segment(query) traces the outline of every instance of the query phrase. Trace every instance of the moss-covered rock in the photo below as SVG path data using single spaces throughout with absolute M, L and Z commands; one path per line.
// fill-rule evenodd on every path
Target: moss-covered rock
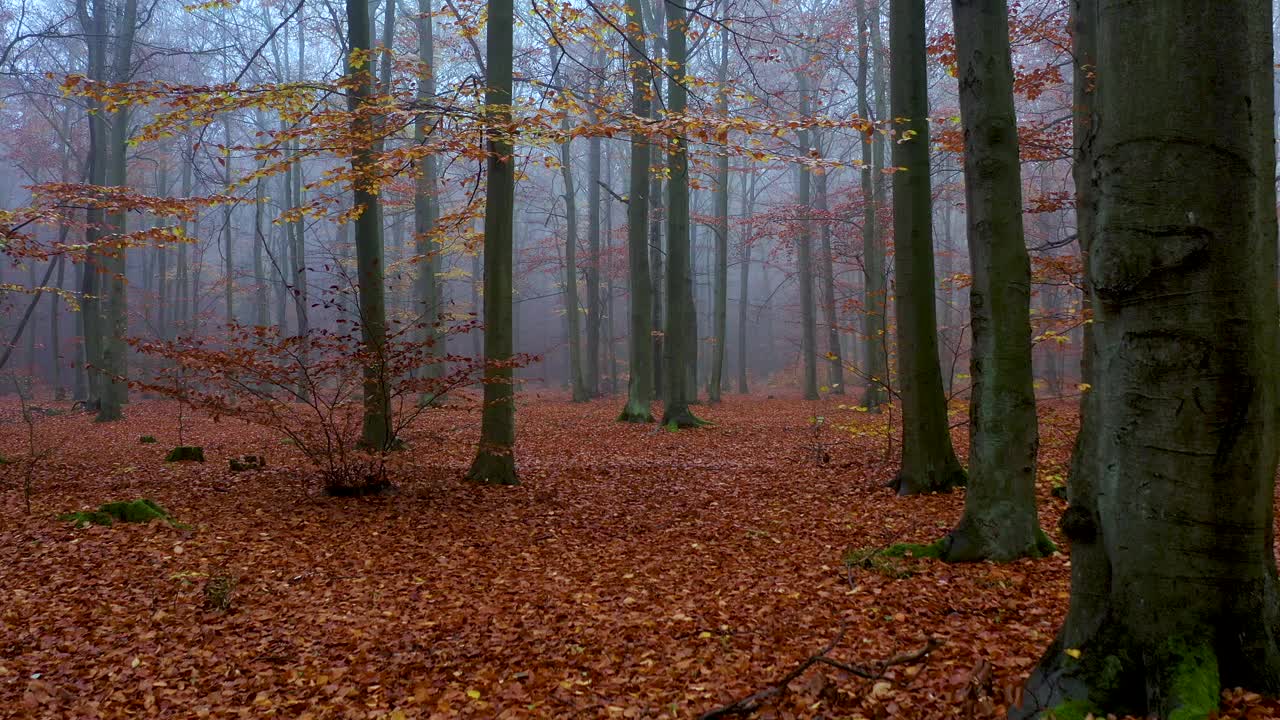
M 205 460 L 203 449 L 201 446 L 175 446 L 167 455 L 165 459 L 168 462 L 204 462 Z
M 260 470 L 266 468 L 266 463 L 265 456 L 255 455 L 244 455 L 242 456 L 229 459 L 229 470 L 234 473 Z
M 117 522 L 144 523 L 159 520 L 175 527 L 181 527 L 164 508 L 152 500 L 144 498 L 132 501 L 120 501 L 103 504 L 97 510 L 72 512 L 58 516 L 61 520 L 74 521 L 77 528 L 93 525 L 110 526 Z

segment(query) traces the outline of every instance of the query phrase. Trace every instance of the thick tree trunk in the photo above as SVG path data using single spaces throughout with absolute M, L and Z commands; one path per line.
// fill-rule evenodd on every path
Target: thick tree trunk
M 375 120 L 367 103 L 372 93 L 373 83 L 371 61 L 367 56 L 371 46 L 368 0 L 347 0 L 348 44 L 351 53 L 365 55 L 365 64 L 355 71 L 359 76 L 348 100 L 352 137 L 353 202 L 359 213 L 355 220 L 359 317 L 363 350 L 367 354 L 363 369 L 363 397 L 364 411 L 361 441 L 366 448 L 377 451 L 390 450 L 395 440 L 390 422 L 389 392 L 386 362 L 386 320 L 382 215 L 379 197 L 379 180 L 374 138 L 377 131 Z
M 514 454 L 515 428 L 514 390 L 510 362 L 512 354 L 512 315 L 514 184 L 516 170 L 511 105 L 512 101 L 514 8 L 512 0 L 488 0 L 487 49 L 488 89 L 485 102 L 489 109 L 487 133 L 487 198 L 485 218 L 484 275 L 485 289 L 484 317 L 485 335 L 484 407 L 482 413 L 481 435 L 477 455 L 468 472 L 468 479 L 490 484 L 516 484 L 517 480 Z
M 1062 529 L 1072 543 L 1072 600 L 1064 627 L 1030 679 L 1015 718 L 1035 717 L 1047 710 L 1204 718 L 1217 708 L 1220 688 L 1239 686 L 1266 694 L 1280 694 L 1280 601 L 1274 552 L 1274 494 L 1277 459 L 1277 335 L 1274 107 L 1270 3 L 1263 0 L 1164 0 L 1120 4 L 1078 0 L 1075 10 L 1077 109 L 1078 214 L 1093 322 L 1085 365 L 1088 385 Z
M 696 387 L 688 388 L 688 359 L 696 350 L 688 346 L 689 318 L 695 311 L 689 280 L 690 260 L 689 194 L 687 141 L 682 137 L 670 138 L 667 156 L 668 160 L 667 244 L 666 293 L 668 303 L 664 336 L 664 425 L 680 427 L 695 427 L 702 424 L 689 409 L 690 396 L 696 394 Z M 668 67 L 674 77 L 681 78 L 686 70 L 686 7 L 670 0 L 664 0 L 666 12 Z M 687 111 L 687 88 L 678 82 L 669 82 L 668 87 L 668 110 L 671 115 L 681 115 Z
M 864 201 L 862 240 L 864 285 L 863 290 L 863 350 L 865 357 L 862 404 L 870 413 L 879 413 L 882 405 L 888 402 L 888 339 L 886 322 L 888 307 L 885 266 L 885 245 L 878 218 L 878 209 L 884 205 L 883 156 L 883 134 L 873 128 L 862 145 L 861 191 Z M 859 114 L 867 120 L 886 121 L 886 114 L 883 110 L 882 61 L 879 56 L 880 18 L 878 2 L 873 2 L 869 12 L 866 4 L 873 0 L 860 0 L 857 5 L 859 28 L 859 71 L 857 83 Z M 869 87 L 869 74 L 874 64 L 876 107 L 873 115 Z M 877 54 L 873 61 L 869 56 L 873 49 Z
M 650 205 L 650 137 L 638 132 L 632 134 L 630 146 L 630 186 L 627 209 L 627 238 L 630 302 L 629 312 L 630 326 L 628 399 L 618 420 L 629 422 L 651 422 L 653 397 L 652 288 L 649 270 L 648 228 Z M 645 53 L 641 0 L 627 0 L 630 16 L 627 29 L 630 52 L 633 114 L 637 117 L 648 117 L 650 112 L 649 88 L 652 74 Z
M 938 355 L 932 228 L 924 0 L 890 0 L 891 117 L 905 119 L 898 127 L 902 141 L 893 143 L 893 165 L 905 169 L 893 174 L 896 295 L 895 304 L 898 328 L 898 357 L 903 419 L 902 467 L 890 485 L 901 495 L 945 491 L 964 483 L 965 476 L 952 447 Z
M 943 557 L 949 561 L 1006 560 L 1039 555 L 1049 548 L 1038 522 L 1035 491 L 1038 434 L 1031 352 L 1029 257 L 1024 243 L 1018 136 L 1014 109 L 1007 8 L 1004 0 L 953 0 L 959 75 L 960 106 L 965 138 L 965 178 L 969 252 L 973 279 L 970 294 L 972 346 L 971 373 L 969 481 L 963 518 L 943 542 Z

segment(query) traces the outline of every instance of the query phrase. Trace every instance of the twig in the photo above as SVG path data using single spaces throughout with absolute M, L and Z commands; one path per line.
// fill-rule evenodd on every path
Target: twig
M 768 687 L 734 702 L 701 715 L 699 720 L 713 720 L 720 718 L 749 715 L 759 709 L 765 701 L 785 693 L 789 684 L 815 664 L 825 664 L 866 679 L 880 679 L 889 667 L 912 662 L 925 657 L 942 643 L 932 636 L 919 648 L 892 656 L 870 668 L 837 661 L 826 656 L 835 648 L 845 635 L 846 627 L 842 625 L 840 631 L 832 641 L 819 652 L 806 659 L 777 681 Z

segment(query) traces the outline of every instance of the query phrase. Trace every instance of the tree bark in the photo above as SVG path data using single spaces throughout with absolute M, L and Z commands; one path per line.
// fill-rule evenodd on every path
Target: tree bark
M 618 420 L 629 422 L 652 422 L 653 380 L 652 283 L 649 271 L 648 227 L 650 206 L 650 137 L 636 131 L 630 138 L 630 185 L 627 208 L 627 239 L 630 301 L 629 314 L 630 326 L 628 399 Z M 645 55 L 641 0 L 626 0 L 630 16 L 627 27 L 632 96 L 632 112 L 637 117 L 647 118 L 651 111 L 649 96 L 652 73 Z
M 716 159 L 716 170 L 717 184 L 714 198 L 716 219 L 715 236 L 715 257 L 713 327 L 714 341 L 708 383 L 708 403 L 720 403 L 724 368 L 727 325 L 727 289 L 729 221 L 729 165 L 728 148 L 721 148 Z M 729 38 L 726 34 L 721 40 L 720 54 L 717 78 L 719 89 L 717 97 L 717 115 L 728 120 L 728 57 Z
M 798 168 L 798 189 L 797 209 L 800 214 L 798 235 L 796 244 L 797 270 L 799 281 L 799 299 L 801 315 L 801 355 L 803 373 L 802 394 L 805 400 L 818 400 L 816 333 L 816 309 L 812 255 L 812 231 L 811 174 L 807 166 L 801 163 Z M 802 68 L 795 71 L 800 95 L 800 113 L 803 118 L 811 115 L 807 69 Z M 802 128 L 797 134 L 801 158 L 809 158 L 812 149 L 811 132 Z
M 823 296 L 822 305 L 827 332 L 828 385 L 832 394 L 844 395 L 844 361 L 840 344 L 840 333 L 836 295 L 831 225 L 828 215 L 828 175 L 822 174 L 817 177 L 815 209 L 822 218 L 819 232 L 820 240 L 820 265 Z
M 1263 0 L 1170 0 L 1123 3 L 1076 0 L 1075 9 L 1078 216 L 1093 323 L 1087 346 L 1083 422 L 1074 459 L 1062 529 L 1072 543 L 1072 592 L 1067 620 L 1027 684 L 1023 703 L 1010 717 L 1031 718 L 1051 709 L 1181 718 L 1204 718 L 1217 708 L 1220 687 L 1240 687 L 1266 694 L 1280 694 L 1280 601 L 1274 552 L 1274 495 L 1277 460 L 1277 335 L 1274 104 L 1270 3 Z
M 415 182 L 414 207 L 414 227 L 415 253 L 418 257 L 415 292 L 418 309 L 416 321 L 423 327 L 418 339 L 426 348 L 426 364 L 421 371 L 425 378 L 440 378 L 444 373 L 443 359 L 445 355 L 443 325 L 444 306 L 439 282 L 437 278 L 441 266 L 440 255 L 433 233 L 439 218 L 439 204 L 437 198 L 439 177 L 438 160 L 433 152 L 421 159 L 421 171 Z M 417 96 L 421 102 L 428 102 L 437 94 L 432 0 L 418 0 L 418 15 L 415 22 L 418 35 L 419 70 Z M 427 142 L 428 116 L 421 112 L 414 120 L 414 142 L 421 145 Z M 434 393 L 427 391 L 420 394 L 419 403 L 429 403 L 435 399 Z
M 361 441 L 366 448 L 384 452 L 392 447 L 394 440 L 389 414 L 389 392 L 386 362 L 386 322 L 383 233 L 375 139 L 378 130 L 368 102 L 372 94 L 373 82 L 368 0 L 347 0 L 348 46 L 353 59 L 359 58 L 360 62 L 352 62 L 352 72 L 358 76 L 348 101 L 352 140 L 353 202 L 358 212 L 355 222 L 358 298 L 362 346 L 366 356 L 362 370 L 364 411 Z
M 591 396 L 585 380 L 582 365 L 580 318 L 580 303 L 578 297 L 577 247 L 578 237 L 576 191 L 572 170 L 572 156 L 571 141 L 568 136 L 569 122 L 567 115 L 561 121 L 561 128 L 567 138 L 561 145 L 561 170 L 565 193 L 566 236 L 565 243 L 565 309 L 567 328 L 571 394 L 573 402 L 587 402 Z
M 512 307 L 514 195 L 515 163 L 512 115 L 513 37 L 514 15 L 513 0 L 488 0 L 487 51 L 488 87 L 486 98 L 488 160 L 484 260 L 485 301 L 484 305 L 485 343 L 484 398 L 480 440 L 477 455 L 468 472 L 468 479 L 489 484 L 516 484 L 517 480 L 514 452 L 515 432 L 514 388 L 512 382 Z
M 902 466 L 890 486 L 901 495 L 945 491 L 965 483 L 965 476 L 952 447 L 938 355 L 932 228 L 924 0 L 890 0 L 891 115 L 903 119 L 899 141 L 893 144 L 893 165 L 902 169 L 893 175 L 893 187 L 896 292 L 895 305 L 898 329 L 898 358 L 903 420 Z
M 749 394 L 747 339 L 748 331 L 747 318 L 749 309 L 750 289 L 750 269 L 754 247 L 751 226 L 757 181 L 757 174 L 754 166 L 749 165 L 750 183 L 743 183 L 743 225 L 741 259 L 739 282 L 738 343 L 738 393 Z
M 969 251 L 973 281 L 969 293 L 972 333 L 969 476 L 964 513 L 957 527 L 943 541 L 943 558 L 950 561 L 1006 560 L 1043 554 L 1049 546 L 1039 527 L 1035 491 L 1038 433 L 1031 350 L 1030 303 L 1030 264 L 1023 233 L 1021 179 L 1008 28 L 1008 12 L 1005 0 L 953 0 L 959 80 L 959 96 L 965 143 L 964 160 Z
M 666 280 L 667 310 L 664 337 L 664 404 L 663 425 L 679 427 L 695 427 L 702 424 L 689 409 L 690 396 L 697 391 L 688 387 L 688 359 L 695 349 L 688 347 L 689 316 L 695 311 L 689 280 L 690 262 L 689 195 L 687 141 L 682 136 L 669 139 L 667 155 L 668 167 L 667 196 L 667 257 Z M 678 78 L 683 76 L 687 59 L 686 8 L 672 0 L 664 0 L 667 20 L 667 66 L 672 76 Z M 670 116 L 679 116 L 687 111 L 687 88 L 679 82 L 669 82 L 668 87 L 668 110 Z
M 879 208 L 884 205 L 883 159 L 883 134 L 873 127 L 862 145 L 861 189 L 864 201 L 862 239 L 864 284 L 863 297 L 863 343 L 865 359 L 862 404 L 871 413 L 880 413 L 882 405 L 888 402 L 888 341 L 887 324 L 888 300 L 886 284 L 885 244 L 878 217 Z M 861 0 L 857 5 L 859 32 L 859 73 L 857 83 L 859 113 L 864 119 L 884 122 L 887 114 L 884 110 L 883 63 L 880 57 L 880 16 L 878 0 Z M 875 87 L 869 88 L 869 72 L 875 67 Z M 874 114 L 870 95 L 871 88 L 875 91 Z M 869 13 L 866 5 L 869 1 L 872 6 Z M 876 52 L 875 59 L 869 57 L 872 51 Z

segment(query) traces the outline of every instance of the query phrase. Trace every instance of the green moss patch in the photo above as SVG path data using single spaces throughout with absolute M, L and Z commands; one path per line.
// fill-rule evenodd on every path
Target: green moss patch
M 939 540 L 926 545 L 906 543 L 895 544 L 885 549 L 883 553 L 886 557 L 903 558 L 927 558 L 940 559 L 944 551 L 943 541 Z
M 166 455 L 165 462 L 205 462 L 203 447 L 197 446 L 176 446 Z
M 139 444 L 153 444 L 157 442 L 157 440 L 154 436 L 150 435 L 144 435 L 139 438 Z
M 1180 658 L 1169 681 L 1173 709 L 1167 720 L 1204 720 L 1219 709 L 1219 699 L 1221 691 L 1219 671 L 1216 655 L 1208 644 L 1189 646 L 1175 641 L 1170 643 L 1169 652 Z
M 1092 704 L 1085 700 L 1073 700 L 1061 704 L 1048 710 L 1045 715 L 1045 720 L 1085 720 L 1090 717 L 1105 717 L 1105 715 L 1099 712 Z
M 60 520 L 73 521 L 78 529 L 90 525 L 111 526 L 117 522 L 138 523 L 148 523 L 154 520 L 160 520 L 174 527 L 185 527 L 173 519 L 171 515 L 160 505 L 146 498 L 132 501 L 122 501 L 103 504 L 96 510 L 71 512 L 59 516 Z

